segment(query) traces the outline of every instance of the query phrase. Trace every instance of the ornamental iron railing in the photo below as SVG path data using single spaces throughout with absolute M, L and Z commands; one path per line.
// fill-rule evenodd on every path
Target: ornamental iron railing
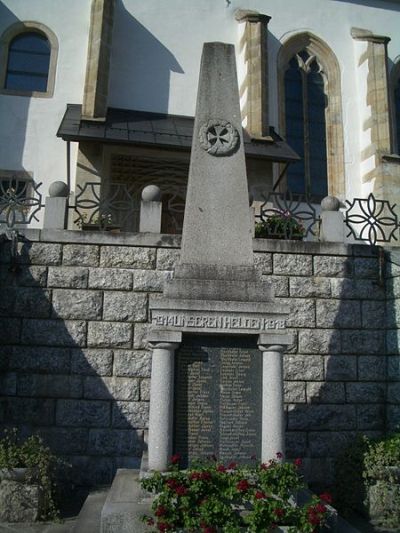
M 0 179 L 0 224 L 4 225 L 10 230 L 21 225 L 24 226 L 30 224 L 33 219 L 39 221 L 37 215 L 43 206 L 42 201 L 42 195 L 40 191 L 41 183 L 36 183 L 32 180 L 22 179 L 15 176 L 5 179 Z

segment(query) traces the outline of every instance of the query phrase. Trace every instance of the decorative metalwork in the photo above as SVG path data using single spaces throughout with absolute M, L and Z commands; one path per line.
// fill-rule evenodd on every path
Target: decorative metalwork
M 239 134 L 232 124 L 224 120 L 216 119 L 208 121 L 200 127 L 199 136 L 200 146 L 212 156 L 224 156 L 232 154 L 236 150 L 239 140 Z
M 318 224 L 320 220 L 315 205 L 310 198 L 301 194 L 296 194 L 289 191 L 285 193 L 271 192 L 266 195 L 262 195 L 265 201 L 260 207 L 260 211 L 255 215 L 259 222 L 256 225 L 256 237 L 258 231 L 263 236 L 268 238 L 291 239 L 301 239 L 309 237 L 310 235 L 315 236 L 318 234 Z
M 350 230 L 347 236 L 348 238 L 351 234 L 356 241 L 367 241 L 373 245 L 379 242 L 391 242 L 391 240 L 398 240 L 396 233 L 399 227 L 398 217 L 394 210 L 396 204 L 391 205 L 388 200 L 377 200 L 371 192 L 367 199 L 355 198 L 352 202 L 346 201 L 350 208 L 346 211 L 345 222 L 346 226 Z
M 17 225 L 28 225 L 34 219 L 38 221 L 37 213 L 44 207 L 42 203 L 42 195 L 40 191 L 41 183 L 36 184 L 33 180 L 29 180 L 12 177 L 13 178 L 0 179 L 0 224 L 5 224 L 10 230 Z
M 74 221 L 77 225 L 83 228 L 88 227 L 98 228 L 103 230 L 112 229 L 122 229 L 139 216 L 139 207 L 126 184 L 118 183 L 110 183 L 106 185 L 96 182 L 86 182 L 83 186 L 77 185 L 79 191 L 75 199 L 75 205 L 72 207 L 78 216 Z

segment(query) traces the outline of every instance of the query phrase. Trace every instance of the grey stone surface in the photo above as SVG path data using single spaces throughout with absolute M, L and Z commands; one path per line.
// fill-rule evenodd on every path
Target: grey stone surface
M 44 398 L 34 398 L 10 397 L 6 400 L 5 413 L 5 417 L 9 424 L 30 424 L 44 426 L 53 425 L 54 423 L 55 400 Z
M 395 329 L 391 329 L 386 331 L 386 343 L 387 353 L 390 354 L 400 354 L 400 330 Z M 1 330 L 1 320 L 0 322 L 0 332 Z
M 150 269 L 155 268 L 156 260 L 156 250 L 153 248 L 116 246 L 104 246 L 101 248 L 100 263 L 100 267 L 123 267 L 127 268 Z
M 101 318 L 103 297 L 101 291 L 78 290 L 64 289 L 57 289 L 53 291 L 53 316 L 57 318 L 70 319 L 76 319 L 95 320 Z
M 87 342 L 89 347 L 97 347 L 112 348 L 116 347 L 127 348 L 131 348 L 132 338 L 132 325 L 127 323 L 111 322 L 88 322 L 88 337 Z
M 322 357 L 318 355 L 310 355 L 284 354 L 284 379 L 289 381 L 290 380 L 294 381 L 303 380 L 322 380 L 324 370 Z
M 0 265 L 0 284 L 5 287 L 14 285 L 31 287 L 45 287 L 47 283 L 47 267 L 45 266 L 21 265 L 16 273 L 10 272 L 8 265 Z
M 83 454 L 87 452 L 88 435 L 89 431 L 87 428 L 76 428 L 70 427 L 66 428 L 54 426 L 56 427 L 52 427 L 40 428 L 39 433 L 46 443 L 55 454 Z
M 69 399 L 61 399 L 57 401 L 56 412 L 56 421 L 59 426 L 86 427 L 109 427 L 111 420 L 110 416 L 111 412 L 110 402 L 106 401 L 77 400 Z
M 167 271 L 141 270 L 135 270 L 133 278 L 133 287 L 135 291 L 162 292 L 164 285 L 165 281 L 171 278 L 172 273 Z
M 384 301 L 362 301 L 362 326 L 365 328 L 386 328 L 386 307 Z
M 270 283 L 275 297 L 289 297 L 289 278 L 285 276 L 264 275 L 261 279 Z
M 358 376 L 359 380 L 368 381 L 383 381 L 386 379 L 387 367 L 387 363 L 386 358 L 383 354 L 376 356 L 359 356 L 358 361 Z
M 59 268 L 50 267 L 48 274 L 48 287 L 73 288 L 87 288 L 88 282 L 88 268 L 78 267 L 57 267 Z
M 147 295 L 128 292 L 111 291 L 104 294 L 103 320 L 129 321 L 145 321 L 147 316 Z
M 143 433 L 141 430 L 93 429 L 89 429 L 89 435 L 88 448 L 87 450 L 90 455 L 107 455 L 111 456 L 120 455 L 129 455 L 140 456 L 143 449 Z
M 180 249 L 174 249 L 158 248 L 157 251 L 156 266 L 158 270 L 173 270 L 178 261 L 180 257 Z
M 286 452 L 287 457 L 292 458 L 302 458 L 306 455 L 307 451 L 307 433 L 299 431 L 287 431 L 285 436 Z
M 380 430 L 384 429 L 385 425 L 385 410 L 384 405 L 380 404 L 368 405 L 363 405 L 359 404 L 357 407 L 357 429 L 366 431 L 367 430 Z
M 15 318 L 0 318 L 0 345 L 18 344 L 20 340 L 21 328 L 21 319 Z
M 141 516 L 145 514 L 151 515 L 150 511 L 152 500 L 147 494 L 143 492 L 140 486 L 138 473 L 131 470 L 126 470 L 120 469 L 117 473 L 101 514 L 101 533 L 144 533 L 148 530 L 148 526 L 141 520 Z
M 45 208 L 44 213 L 43 228 L 56 229 L 65 229 L 67 225 L 68 209 L 68 201 L 66 197 L 47 197 L 45 200 Z
M 99 262 L 99 255 L 100 253 L 99 246 L 95 245 L 81 245 L 67 244 L 63 246 L 63 264 L 70 266 L 81 266 L 96 267 Z
M 150 401 L 150 392 L 151 380 L 149 379 L 141 379 L 140 382 L 140 400 L 143 401 Z
M 326 431 L 322 432 L 309 432 L 310 451 L 311 457 L 334 457 L 345 449 L 349 444 L 355 440 L 356 434 L 354 431 L 337 432 L 338 431 Z
M 385 387 L 384 383 L 346 383 L 346 396 L 347 402 L 356 404 L 357 403 L 381 403 L 384 401 L 385 393 Z
M 272 254 L 268 253 L 255 253 L 254 256 L 254 264 L 257 271 L 263 275 L 268 275 L 272 274 Z
M 13 481 L 3 480 L 0 484 L 0 522 L 32 522 L 38 519 L 42 509 L 43 502 L 38 485 L 30 485 Z
M 132 270 L 115 268 L 96 268 L 94 269 L 90 269 L 89 274 L 89 288 L 94 289 L 124 290 L 131 290 L 133 286 L 132 274 Z
M 309 278 L 299 277 L 291 277 L 290 280 L 290 294 L 292 297 L 317 298 L 327 298 L 331 296 L 331 287 L 330 280 L 326 278 L 320 277 Z
M 341 332 L 342 344 L 342 353 L 361 354 L 378 354 L 384 352 L 385 338 L 384 332 L 381 330 L 345 330 Z
M 19 263 L 38 265 L 57 265 L 61 264 L 62 248 L 61 244 L 37 242 L 27 242 L 23 243 L 19 243 L 18 249 L 19 255 Z
M 106 376 L 111 376 L 113 372 L 113 352 L 109 349 L 79 349 L 71 351 L 71 372 L 75 374 Z
M 392 380 L 396 381 L 399 380 L 400 376 L 400 358 L 397 354 L 396 356 L 388 356 L 387 359 L 387 374 L 388 380 Z
M 387 386 L 387 401 L 394 404 L 400 404 L 400 382 L 396 382 L 398 383 L 389 383 Z
M 305 431 L 306 430 L 353 430 L 356 426 L 356 410 L 354 405 L 326 405 L 313 404 L 309 405 L 298 405 L 290 406 L 288 413 L 288 429 Z
M 47 318 L 50 316 L 51 306 L 51 292 L 41 288 L 7 287 L 2 289 L 1 290 L 2 297 L 0 300 L 0 315 L 5 316 L 19 316 L 24 317 Z
M 351 277 L 353 272 L 352 260 L 346 257 L 324 256 L 314 256 L 314 275 L 318 277 L 319 276 L 336 277 Z
M 331 354 L 340 353 L 341 345 L 340 332 L 336 330 L 319 330 L 303 330 L 299 332 L 299 349 L 300 353 L 321 354 Z
M 161 232 L 162 210 L 162 202 L 158 201 L 142 201 L 140 205 L 140 209 L 139 232 L 150 232 L 159 234 Z
M 318 382 L 312 382 L 306 384 L 307 401 L 311 403 L 329 404 L 334 403 L 338 404 L 345 402 L 345 388 L 343 383 L 331 382 L 332 383 Z
M 289 299 L 280 299 L 279 302 L 288 307 L 289 315 L 286 321 L 287 326 L 294 328 L 311 327 L 315 326 L 315 305 L 314 300 L 310 299 L 297 298 L 293 298 Z
M 70 354 L 68 349 L 52 347 L 17 346 L 12 348 L 9 358 L 9 368 L 25 372 L 45 372 L 51 374 L 68 374 L 70 371 Z
M 59 375 L 27 374 L 18 375 L 17 390 L 19 396 L 53 398 L 61 398 L 63 397 L 78 398 L 82 396 L 83 389 L 82 380 L 79 376 Z
M 12 396 L 17 394 L 17 374 L 14 372 L 2 372 L 0 375 L 0 396 Z
M 148 428 L 149 402 L 131 402 L 117 401 L 113 403 L 112 420 L 112 426 L 115 428 Z
M 337 278 L 331 278 L 330 281 L 331 285 L 332 297 L 342 299 L 371 299 L 380 300 L 385 299 L 386 296 L 384 287 L 378 285 L 376 281 L 371 279 L 359 279 Z
M 83 346 L 86 341 L 86 323 L 82 321 L 47 320 L 23 319 L 22 334 L 21 341 L 25 344 L 30 345 L 34 344 L 48 346 Z
M 370 278 L 377 279 L 379 276 L 379 269 L 378 258 L 355 258 L 354 261 L 355 276 L 359 279 L 362 278 Z
M 141 377 L 150 377 L 151 373 L 151 353 L 143 350 L 114 350 L 114 376 Z
M 86 377 L 84 381 L 84 397 L 88 399 L 105 399 L 116 400 L 135 401 L 139 400 L 139 383 L 137 379 L 131 378 L 109 377 Z
M 284 384 L 284 401 L 287 403 L 306 403 L 305 384 L 303 381 L 285 381 Z
M 312 257 L 308 255 L 294 254 L 282 254 L 278 253 L 273 255 L 273 273 L 280 275 L 304 276 L 308 276 L 312 275 Z
M 400 406 L 398 405 L 388 405 L 387 410 L 387 425 L 386 429 L 390 431 L 398 430 L 400 417 Z
M 344 356 L 338 355 L 333 355 L 331 356 L 324 357 L 325 369 L 325 377 L 327 381 L 353 381 L 357 379 L 357 357 L 349 355 Z
M 192 144 L 186 203 L 190 208 L 186 210 L 182 237 L 181 264 L 209 265 L 253 266 L 253 255 L 248 200 L 248 189 L 246 171 L 234 46 L 229 44 L 215 43 L 204 43 L 203 50 Z M 202 141 L 208 142 L 207 131 L 219 131 L 216 123 L 221 120 L 227 134 L 222 142 L 218 133 L 215 144 L 206 148 Z M 237 144 L 228 153 L 218 156 L 237 135 Z
M 150 324 L 144 323 L 135 323 L 134 328 L 134 334 L 133 349 L 145 349 L 149 348 L 147 340 L 148 333 L 150 329 Z
M 357 301 L 348 300 L 346 301 L 325 299 L 317 301 L 316 308 L 316 321 L 317 327 L 328 328 L 354 328 L 361 327 L 361 318 L 360 303 Z

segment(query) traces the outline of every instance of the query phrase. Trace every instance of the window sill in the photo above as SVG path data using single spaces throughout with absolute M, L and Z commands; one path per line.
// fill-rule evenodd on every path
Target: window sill
M 382 161 L 392 163 L 400 164 L 400 155 L 396 154 L 384 154 L 386 155 L 382 155 Z
M 0 94 L 3 95 L 18 96 L 23 97 L 46 98 L 50 98 L 53 96 L 53 92 L 49 91 L 44 92 L 38 91 L 24 91 L 13 89 L 0 88 Z

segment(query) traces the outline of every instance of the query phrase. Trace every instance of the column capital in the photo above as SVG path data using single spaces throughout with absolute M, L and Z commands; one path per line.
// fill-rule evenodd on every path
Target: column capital
M 182 341 L 182 332 L 177 331 L 161 330 L 151 330 L 148 336 L 148 341 L 150 345 L 154 348 L 169 349 L 173 350 L 177 348 Z
M 282 352 L 286 350 L 288 346 L 292 345 L 294 341 L 294 336 L 290 333 L 283 334 L 271 333 L 263 333 L 258 336 L 257 345 L 258 343 L 258 348 L 262 351 L 271 351 Z

